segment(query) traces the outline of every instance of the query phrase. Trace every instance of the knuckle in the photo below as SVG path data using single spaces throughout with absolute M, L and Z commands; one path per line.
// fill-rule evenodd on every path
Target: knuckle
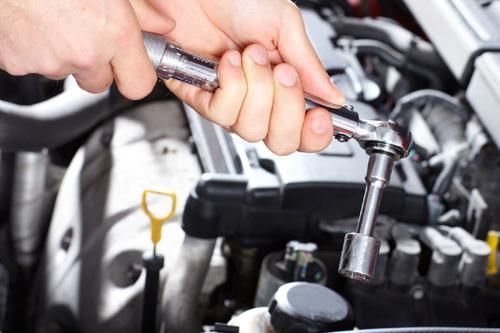
M 13 62 L 6 61 L 3 65 L 3 67 L 8 74 L 15 76 L 23 76 L 28 74 L 29 72 L 26 68 L 17 64 Z
M 84 81 L 79 79 L 75 77 L 76 82 L 79 87 L 83 90 L 91 92 L 89 89 L 90 89 Z
M 289 155 L 295 152 L 299 147 L 299 143 L 297 142 L 289 142 L 276 144 L 268 141 L 266 141 L 266 144 L 269 149 L 276 155 L 280 156 L 284 156 Z
M 118 23 L 114 30 L 114 39 L 120 43 L 120 44 L 127 43 L 127 41 L 130 39 L 126 36 L 130 37 L 130 30 L 127 26 L 119 24 Z
M 226 96 L 230 96 L 234 99 L 238 99 L 243 100 L 247 92 L 248 87 L 245 79 L 234 79 L 230 84 L 226 84 L 223 89 L 224 95 Z
M 230 127 L 234 125 L 237 121 L 238 114 L 222 114 L 220 115 L 215 117 L 215 119 L 213 119 L 214 122 L 223 127 Z
M 73 58 L 73 62 L 74 66 L 81 70 L 86 71 L 90 70 L 96 66 L 98 62 L 98 56 L 96 51 L 92 50 L 88 50 L 84 51 L 81 51 L 75 52 Z
M 139 100 L 147 96 L 147 94 L 141 94 L 136 90 L 133 91 L 125 88 L 121 88 L 119 87 L 120 92 L 122 95 L 124 97 L 130 100 Z
M 145 79 L 140 79 L 132 77 L 121 76 L 119 72 L 115 71 L 115 81 L 118 89 L 122 96 L 130 100 L 140 100 L 148 96 L 154 88 L 156 81 L 150 81 Z
M 255 126 L 244 131 L 238 133 L 239 136 L 246 141 L 249 142 L 253 143 L 261 141 L 267 136 L 267 132 L 268 132 L 267 128 Z
M 242 96 L 243 99 L 245 95 L 246 95 L 248 87 L 246 82 L 243 78 L 242 80 L 238 80 L 234 82 L 231 86 L 231 90 L 232 90 L 231 94 L 234 96 Z
M 132 100 L 140 100 L 144 98 L 149 95 L 153 88 L 147 85 L 138 85 L 133 87 L 131 86 L 125 86 L 122 84 L 118 84 L 118 88 L 121 94 L 126 98 Z
M 130 23 L 129 18 L 123 18 L 117 20 L 112 24 L 110 28 L 112 39 L 120 45 L 126 44 L 131 40 L 131 36 L 139 32 L 133 29 L 134 25 Z
M 56 77 L 63 76 L 63 66 L 61 62 L 56 60 L 57 59 L 50 59 L 40 64 L 40 68 L 39 73 L 46 76 L 51 76 Z
M 92 93 L 96 94 L 104 92 L 108 87 L 109 89 L 110 84 L 106 83 L 95 83 L 97 84 L 86 85 L 84 89 L 89 92 Z

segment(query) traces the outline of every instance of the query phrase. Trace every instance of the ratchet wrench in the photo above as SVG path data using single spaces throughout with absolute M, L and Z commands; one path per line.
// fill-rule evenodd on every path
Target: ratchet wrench
M 384 188 L 389 183 L 394 164 L 398 160 L 407 156 L 412 142 L 411 133 L 393 121 L 376 121 L 360 119 L 359 115 L 348 105 L 341 106 L 333 104 L 311 95 L 305 94 L 307 108 L 316 107 L 323 107 L 331 113 L 335 139 L 342 143 L 354 138 L 370 157 L 366 177 L 366 189 L 362 204 L 356 232 L 346 234 L 340 262 L 339 272 L 346 277 L 368 282 L 373 276 L 380 246 L 380 242 L 373 237 L 374 229 Z M 166 41 L 163 37 L 148 33 L 143 33 L 144 44 L 154 67 L 159 78 L 166 79 L 176 79 L 201 88 L 208 91 L 213 91 L 218 88 L 217 63 L 186 52 L 177 46 Z

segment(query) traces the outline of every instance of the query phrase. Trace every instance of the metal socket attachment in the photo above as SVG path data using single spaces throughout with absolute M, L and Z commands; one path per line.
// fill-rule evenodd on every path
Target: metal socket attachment
M 349 278 L 366 282 L 372 279 L 375 273 L 376 263 L 380 246 L 380 242 L 373 237 L 375 227 L 382 196 L 384 189 L 389 182 L 395 160 L 399 159 L 402 156 L 374 149 L 370 151 L 370 156 L 366 178 L 366 187 L 356 232 L 350 233 L 345 236 L 339 269 L 340 274 Z
M 358 233 L 349 233 L 345 235 L 340 264 L 339 273 L 346 277 L 360 281 L 370 281 L 374 275 L 380 246 L 380 241 L 372 237 Z

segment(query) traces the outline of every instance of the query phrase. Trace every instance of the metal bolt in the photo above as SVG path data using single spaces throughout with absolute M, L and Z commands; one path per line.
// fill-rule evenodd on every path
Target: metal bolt
M 60 244 L 61 249 L 62 249 L 67 252 L 68 251 L 73 239 L 73 228 L 68 228 L 70 229 L 67 229 L 62 238 Z
M 340 142 L 344 143 L 348 141 L 349 141 L 350 138 L 346 135 L 342 134 L 336 134 L 335 137 L 336 140 Z
M 130 286 L 134 284 L 139 278 L 142 273 L 142 265 L 138 263 L 131 263 L 128 267 L 125 273 L 126 279 L 127 280 L 125 286 Z
M 415 285 L 411 290 L 410 292 L 414 299 L 417 300 L 421 300 L 424 298 L 425 294 L 425 288 L 421 285 Z

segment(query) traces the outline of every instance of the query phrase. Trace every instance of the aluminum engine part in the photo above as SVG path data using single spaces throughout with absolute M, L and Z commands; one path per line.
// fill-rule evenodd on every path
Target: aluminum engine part
M 421 26 L 426 34 L 433 43 L 457 79 L 465 83 L 469 80 L 474 68 L 474 62 L 479 55 L 489 51 L 500 52 L 500 37 L 498 33 L 500 26 L 498 6 L 498 2 L 494 1 L 492 5 L 483 7 L 476 1 L 466 0 L 444 0 L 440 1 L 430 0 L 405 0 L 406 4 Z
M 500 110 L 500 93 L 498 88 L 500 84 L 500 52 L 498 53 L 487 53 L 481 56 L 476 60 L 474 73 L 466 91 L 466 95 L 467 99 L 476 112 L 479 119 L 490 135 L 497 147 L 500 148 L 500 131 L 498 131 L 500 124 L 500 118 L 497 111 Z M 500 3 L 496 3 L 500 6 Z
M 427 277 L 428 281 L 433 285 L 439 287 L 451 287 L 456 283 L 459 270 L 459 265 L 462 254 L 462 250 L 456 242 L 443 235 L 437 230 L 431 227 L 424 227 L 420 233 L 420 238 L 432 251 L 432 255 Z
M 10 217 L 11 223 L 11 230 L 16 259 L 19 265 L 24 268 L 30 268 L 37 262 L 42 251 L 44 234 L 50 219 L 50 214 L 59 182 L 50 166 L 49 157 L 47 152 L 20 152 L 16 154 L 15 168 L 14 171 L 13 194 Z
M 188 142 L 189 133 L 182 112 L 176 103 L 160 102 L 143 106 L 100 127 L 79 151 L 72 162 L 65 176 L 60 190 L 47 240 L 43 265 L 45 269 L 43 290 L 45 295 L 45 304 L 37 321 L 40 325 L 61 327 L 71 314 L 80 332 L 137 332 L 140 327 L 141 294 L 144 286 L 144 275 L 141 268 L 141 253 L 150 248 L 149 233 L 149 221 L 139 207 L 143 189 L 171 190 L 176 192 L 179 202 L 177 211 L 172 221 L 163 228 L 163 239 L 158 248 L 158 252 L 164 255 L 166 268 L 162 270 L 161 283 L 162 288 L 179 255 L 185 236 L 179 224 L 185 199 L 201 173 L 197 158 Z M 210 287 L 203 290 L 208 294 L 225 279 L 224 261 L 220 256 L 212 261 L 207 273 L 210 278 Z

